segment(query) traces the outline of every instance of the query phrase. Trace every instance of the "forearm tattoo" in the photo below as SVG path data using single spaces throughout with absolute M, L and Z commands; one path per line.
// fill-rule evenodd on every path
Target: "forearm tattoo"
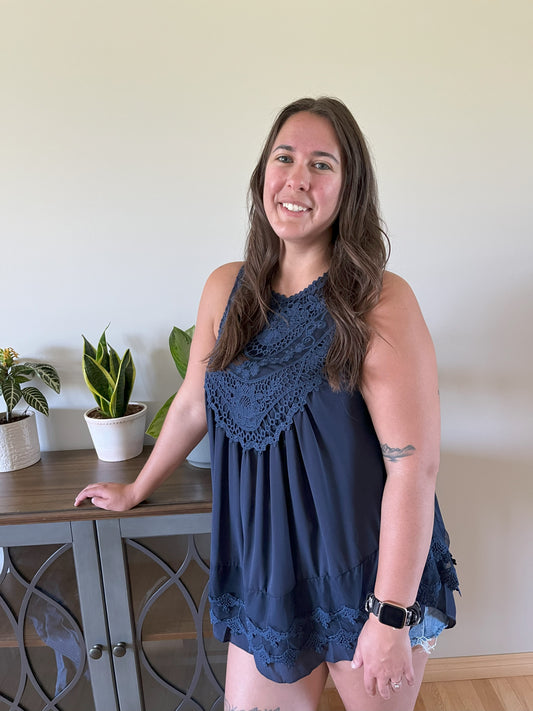
M 383 457 L 384 459 L 391 462 L 396 462 L 400 459 L 410 456 L 416 451 L 414 446 L 408 445 L 402 448 L 393 448 L 387 445 L 386 443 L 381 446 Z

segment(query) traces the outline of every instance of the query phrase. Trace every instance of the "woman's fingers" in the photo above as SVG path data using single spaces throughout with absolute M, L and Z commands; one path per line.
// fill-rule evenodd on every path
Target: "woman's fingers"
M 381 677 L 376 680 L 377 690 L 380 695 L 385 699 L 389 699 L 391 695 L 392 690 L 389 681 L 391 680 Z
M 99 485 L 89 485 L 79 492 L 74 502 L 74 506 L 79 506 L 83 501 L 87 499 L 91 500 L 95 496 L 98 494 L 97 487 Z

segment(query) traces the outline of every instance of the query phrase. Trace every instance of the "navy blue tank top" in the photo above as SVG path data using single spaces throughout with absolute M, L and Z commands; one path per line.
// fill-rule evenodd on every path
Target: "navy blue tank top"
M 222 641 L 230 641 L 254 655 L 258 670 L 271 680 L 289 683 L 305 676 L 323 661 L 351 660 L 359 633 L 368 616 L 363 607 L 366 596 L 374 587 L 377 568 L 381 502 L 386 476 L 382 452 L 361 392 L 333 392 L 322 371 L 335 327 L 322 295 L 326 274 L 297 294 L 287 297 L 273 293 L 269 325 L 247 345 L 243 357 L 223 371 L 207 372 L 205 382 L 213 487 L 213 515 L 210 590 L 211 617 L 215 636 Z M 435 499 L 435 520 L 432 542 L 417 597 L 420 604 L 440 610 L 451 627 L 456 622 L 452 590 L 459 588 L 439 507 Z

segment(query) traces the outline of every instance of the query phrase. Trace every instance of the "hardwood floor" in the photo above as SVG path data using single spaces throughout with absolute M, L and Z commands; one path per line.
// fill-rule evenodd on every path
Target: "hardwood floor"
M 414 711 L 531 711 L 533 707 L 533 675 L 532 676 L 514 677 L 423 683 Z
M 423 683 L 414 711 L 533 711 L 533 676 L 526 676 L 498 677 L 493 678 L 451 681 L 431 681 Z M 335 690 L 327 687 L 322 697 L 319 711 L 344 711 L 344 708 Z

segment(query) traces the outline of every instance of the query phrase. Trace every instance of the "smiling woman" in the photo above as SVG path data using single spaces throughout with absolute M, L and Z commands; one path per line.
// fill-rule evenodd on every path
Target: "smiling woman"
M 244 263 L 225 264 L 210 275 L 202 294 L 186 377 L 170 408 L 153 452 L 133 485 L 93 484 L 81 491 L 76 504 L 88 498 L 105 508 L 120 510 L 136 505 L 169 475 L 208 428 L 210 438 L 213 497 L 211 561 L 209 595 L 214 636 L 229 643 L 225 708 L 273 708 L 315 711 L 329 671 L 349 711 L 381 711 L 391 695 L 404 711 L 414 706 L 429 650 L 442 630 L 455 624 L 454 590 L 458 583 L 434 489 L 439 457 L 439 405 L 436 360 L 431 340 L 412 290 L 401 278 L 384 270 L 389 246 L 379 218 L 373 169 L 361 131 L 346 106 L 334 98 L 297 100 L 279 113 L 251 179 L 250 227 Z

